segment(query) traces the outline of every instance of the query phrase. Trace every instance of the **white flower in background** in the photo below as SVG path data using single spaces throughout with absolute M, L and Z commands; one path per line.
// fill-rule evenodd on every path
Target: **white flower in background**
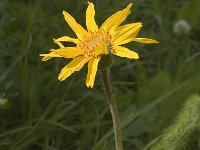
M 190 30 L 191 32 L 191 27 L 187 21 L 185 20 L 178 20 L 174 25 L 173 29 L 174 33 L 177 33 L 175 34 L 180 35 L 189 34 Z
M 7 104 L 8 100 L 9 99 L 4 99 L 0 98 L 0 106 L 3 106 Z

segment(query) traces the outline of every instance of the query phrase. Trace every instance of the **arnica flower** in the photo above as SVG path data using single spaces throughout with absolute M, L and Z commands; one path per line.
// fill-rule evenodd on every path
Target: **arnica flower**
M 146 38 L 136 38 L 142 26 L 142 22 L 132 23 L 120 26 L 131 12 L 130 10 L 132 3 L 129 4 L 126 8 L 122 10 L 117 12 L 111 16 L 110 16 L 99 28 L 94 19 L 95 15 L 95 11 L 93 3 L 88 2 L 88 6 L 86 12 L 86 22 L 87 30 L 85 29 L 79 24 L 76 21 L 70 14 L 64 11 L 63 12 L 64 17 L 66 21 L 75 33 L 77 36 L 77 38 L 72 38 L 68 36 L 64 36 L 53 40 L 59 47 L 59 49 L 52 49 L 49 54 L 39 54 L 44 58 L 41 60 L 45 61 L 51 58 L 56 57 L 72 58 L 72 61 L 65 66 L 61 71 L 58 77 L 59 80 L 62 81 L 69 77 L 73 73 L 80 70 L 88 62 L 88 72 L 86 82 L 87 87 L 93 87 L 96 74 L 98 68 L 98 64 L 101 59 L 103 55 L 112 54 L 122 57 L 125 57 L 131 59 L 138 59 L 139 57 L 137 53 L 130 50 L 120 45 L 122 45 L 132 41 L 149 44 L 152 43 L 159 43 L 155 40 Z M 71 42 L 77 45 L 74 47 L 65 47 L 61 42 Z

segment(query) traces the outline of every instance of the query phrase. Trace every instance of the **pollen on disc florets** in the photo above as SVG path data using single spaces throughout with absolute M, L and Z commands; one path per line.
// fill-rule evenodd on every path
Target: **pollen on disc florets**
M 110 36 L 109 32 L 102 30 L 98 30 L 100 31 L 93 32 L 89 32 L 89 34 L 84 36 L 84 40 L 83 38 L 77 45 L 80 49 L 84 51 L 84 57 L 96 57 L 97 53 L 97 48 L 103 43 L 111 43 L 111 34 Z

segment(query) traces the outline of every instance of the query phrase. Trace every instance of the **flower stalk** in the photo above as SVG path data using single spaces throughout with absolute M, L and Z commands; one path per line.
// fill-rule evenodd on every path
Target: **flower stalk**
M 109 69 L 104 69 L 106 70 L 102 70 L 101 73 L 102 80 L 106 94 L 108 101 L 112 117 L 113 122 L 114 134 L 115 136 L 116 150 L 123 150 L 122 137 L 120 125 L 120 122 L 118 110 L 116 103 L 116 101 L 113 95 L 112 89 L 109 77 Z

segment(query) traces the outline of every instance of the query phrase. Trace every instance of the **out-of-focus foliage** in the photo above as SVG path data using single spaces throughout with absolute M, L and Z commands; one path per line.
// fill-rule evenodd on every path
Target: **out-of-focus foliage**
M 95 82 L 95 87 L 92 89 L 85 88 L 86 68 L 62 82 L 58 81 L 57 76 L 61 68 L 70 60 L 62 59 L 53 59 L 47 62 L 42 62 L 39 53 L 47 53 L 49 49 L 57 47 L 53 43 L 52 38 L 56 38 L 65 35 L 75 37 L 74 33 L 65 22 L 62 15 L 62 10 L 66 10 L 72 14 L 81 25 L 85 26 L 85 10 L 87 7 L 87 1 L 81 0 L 0 0 L 0 100 L 7 99 L 6 103 L 1 103 L 0 108 L 0 149 L 13 150 L 57 149 L 78 150 L 110 150 L 114 149 L 114 142 L 112 130 L 112 122 L 108 106 L 106 102 L 100 78 L 98 75 Z M 158 40 L 160 43 L 156 45 L 146 45 L 135 43 L 129 44 L 128 47 L 140 54 L 140 60 L 134 61 L 115 57 L 115 61 L 111 71 L 111 78 L 120 113 L 123 131 L 124 147 L 125 150 L 140 150 L 158 139 L 168 127 L 173 127 L 174 120 L 183 106 L 187 97 L 194 93 L 200 93 L 200 23 L 199 0 L 127 0 L 120 1 L 118 0 L 95 0 L 96 20 L 99 25 L 110 15 L 126 6 L 130 2 L 134 2 L 133 11 L 127 19 L 125 23 L 136 22 L 143 22 L 143 27 L 139 35 L 141 37 L 148 37 Z M 199 126 L 195 126 L 195 132 L 184 141 L 184 149 L 199 149 L 200 142 L 199 130 Z M 191 29 L 188 33 L 174 33 L 175 23 L 180 20 L 184 20 L 190 25 Z
M 183 147 L 185 147 L 187 141 L 186 141 L 190 136 L 191 138 L 192 133 L 196 132 L 196 129 L 198 129 L 200 118 L 200 97 L 197 95 L 193 95 L 188 99 L 179 113 L 178 117 L 177 117 L 175 122 L 168 128 L 165 130 L 164 134 L 154 141 L 155 143 L 151 145 L 150 149 L 153 150 L 159 150 L 164 149 L 169 150 L 167 149 L 176 150 L 183 149 Z M 194 149 L 196 148 L 191 145 L 187 148 L 190 149 Z

